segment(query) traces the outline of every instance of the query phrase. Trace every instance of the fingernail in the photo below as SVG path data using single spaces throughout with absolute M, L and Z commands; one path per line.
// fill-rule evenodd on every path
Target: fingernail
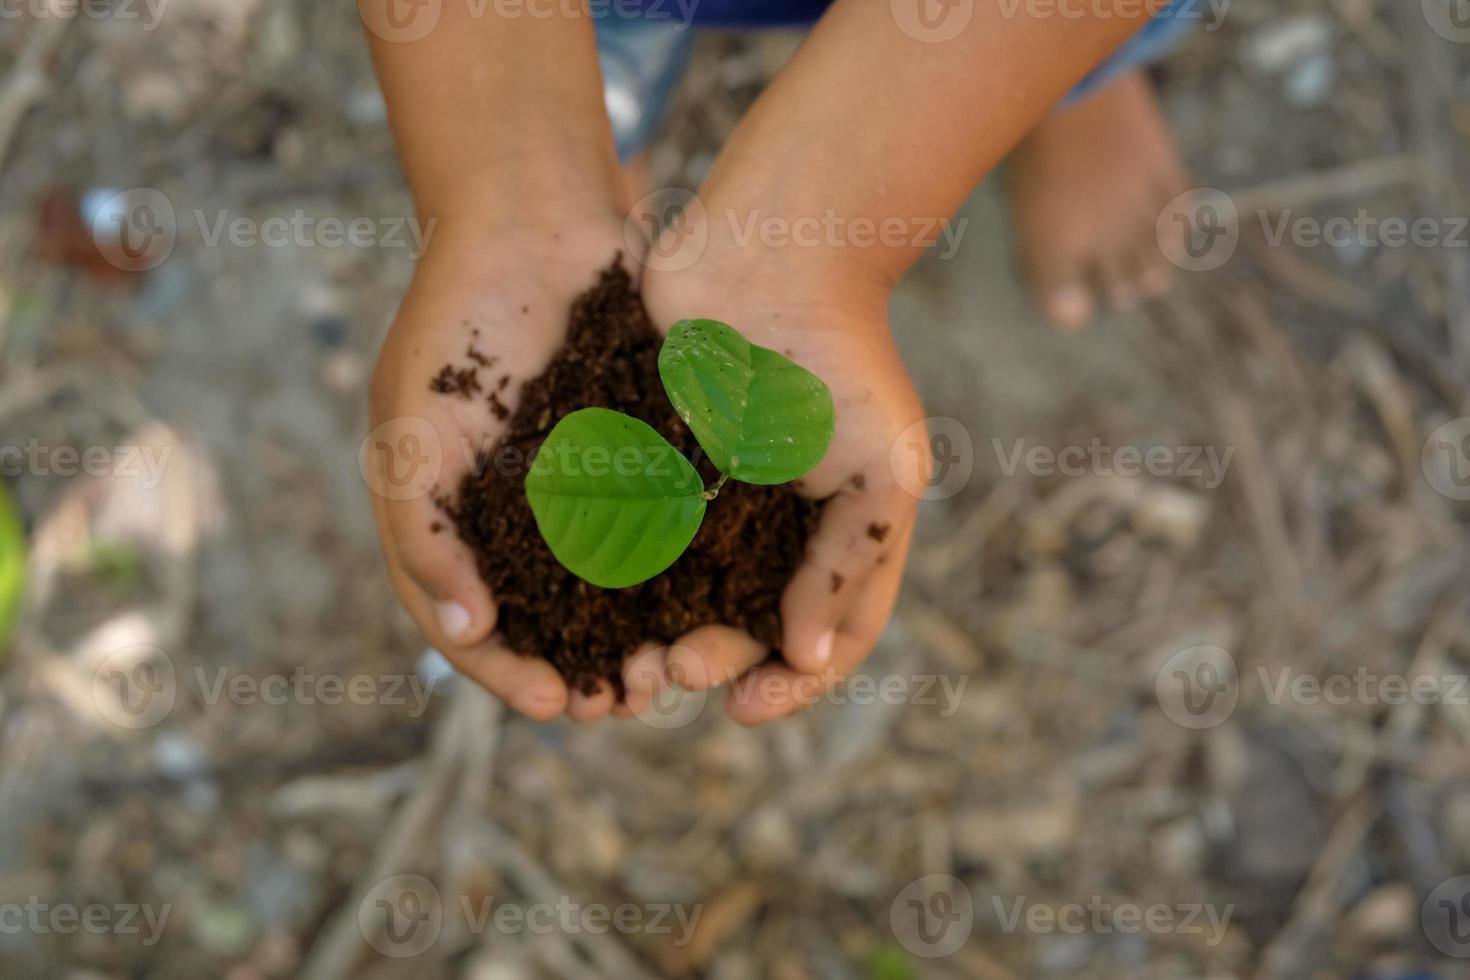
M 818 639 L 814 647 L 813 656 L 816 663 L 820 666 L 824 666 L 831 660 L 835 639 L 835 630 L 829 630 Z
M 539 690 L 528 690 L 517 693 L 512 699 L 512 707 L 524 714 L 535 714 L 544 709 L 553 705 L 557 699 L 555 695 Z M 575 691 L 571 697 L 576 697 Z
M 469 612 L 462 604 L 455 602 L 443 602 L 436 605 L 437 614 L 441 628 L 446 635 L 452 639 L 459 639 L 468 629 L 471 623 L 471 616 Z

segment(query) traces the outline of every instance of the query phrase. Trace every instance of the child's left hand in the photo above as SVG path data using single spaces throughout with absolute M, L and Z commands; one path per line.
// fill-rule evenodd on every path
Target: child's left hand
M 644 270 L 643 294 L 654 322 L 663 331 L 683 317 L 709 317 L 729 323 L 754 343 L 785 353 L 823 379 L 832 390 L 837 413 L 834 440 L 823 462 L 795 486 L 813 500 L 830 498 L 803 564 L 787 588 L 782 601 L 785 663 L 766 662 L 767 651 L 748 635 L 727 627 L 706 627 L 676 641 L 668 655 L 668 672 L 683 688 L 703 689 L 733 682 L 727 705 L 731 718 L 748 725 L 779 719 L 811 704 L 860 665 L 876 644 L 896 601 L 919 500 L 907 489 L 922 485 L 930 461 L 906 447 L 892 452 L 904 431 L 924 418 L 922 407 L 889 333 L 886 286 L 807 273 L 789 255 L 740 247 L 706 255 L 679 273 Z

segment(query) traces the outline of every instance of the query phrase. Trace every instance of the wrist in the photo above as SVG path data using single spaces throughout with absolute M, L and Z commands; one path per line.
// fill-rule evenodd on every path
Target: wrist
M 769 192 L 757 191 L 734 195 L 715 190 L 702 194 L 703 228 L 691 223 L 691 230 L 700 230 L 707 254 L 729 258 L 734 265 L 761 269 L 763 274 L 790 281 L 796 289 L 810 287 L 830 295 L 834 289 L 856 290 L 863 295 L 881 294 L 883 301 L 908 268 L 930 247 L 944 246 L 953 233 L 947 218 L 916 218 L 893 213 L 881 207 L 849 207 L 831 202 L 841 197 L 819 193 L 796 193 L 785 187 Z
M 866 309 L 885 309 L 890 291 L 901 273 L 871 221 L 855 220 L 830 208 L 763 202 L 774 199 L 757 195 L 736 200 L 717 193 L 701 192 L 674 234 L 666 234 L 650 252 L 647 263 L 654 278 L 708 282 L 712 277 L 718 279 L 718 288 L 755 300 L 767 296 L 806 300 L 838 301 Z
M 486 156 L 411 185 L 416 210 L 422 223 L 433 219 L 441 229 L 472 238 L 481 235 L 559 233 L 584 224 L 620 224 L 627 208 L 625 186 L 614 155 L 596 144 L 562 143 L 556 146 L 521 145 L 503 155 Z

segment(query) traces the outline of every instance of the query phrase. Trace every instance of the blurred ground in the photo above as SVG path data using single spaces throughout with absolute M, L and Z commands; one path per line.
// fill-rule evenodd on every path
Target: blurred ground
M 724 723 L 715 704 L 671 704 L 660 724 L 530 725 L 418 665 L 423 647 L 385 583 L 357 462 L 370 360 L 411 272 L 412 237 L 389 230 L 410 215 L 352 8 L 278 0 L 175 0 L 152 29 L 147 15 L 7 20 L 0 46 L 0 446 L 26 450 L 6 479 L 31 535 L 28 591 L 0 695 L 0 976 L 51 978 L 528 977 L 900 978 L 905 977 L 1470 977 L 1470 729 L 1466 437 L 1470 249 L 1454 245 L 1470 130 L 1470 46 L 1442 41 L 1418 2 L 1298 0 L 1232 11 L 1166 65 L 1167 101 L 1200 184 L 1225 189 L 1243 216 L 1239 251 L 1141 316 L 1062 338 L 1038 323 L 1018 285 L 998 185 L 977 192 L 958 253 L 925 261 L 899 290 L 893 315 L 947 465 L 927 507 L 899 617 L 860 685 L 795 722 L 754 733 Z M 695 183 L 723 135 L 795 38 L 705 38 L 653 167 L 655 184 Z M 162 192 L 179 219 L 175 252 L 146 276 L 42 261 L 68 233 L 55 201 L 143 186 Z M 1437 245 L 1274 245 L 1257 215 L 1435 219 Z M 375 248 L 210 244 L 219 218 L 373 219 Z M 89 469 L 55 450 L 101 448 Z

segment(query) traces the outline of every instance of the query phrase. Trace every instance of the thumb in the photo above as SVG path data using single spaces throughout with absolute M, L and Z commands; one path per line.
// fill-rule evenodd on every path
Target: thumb
M 437 508 L 428 496 L 404 501 L 380 501 L 377 507 L 385 549 L 391 562 L 430 598 L 439 632 L 452 644 L 464 646 L 480 643 L 493 632 L 497 619 L 497 608 L 489 589 L 479 574 L 473 553 L 457 534 L 452 519 Z

